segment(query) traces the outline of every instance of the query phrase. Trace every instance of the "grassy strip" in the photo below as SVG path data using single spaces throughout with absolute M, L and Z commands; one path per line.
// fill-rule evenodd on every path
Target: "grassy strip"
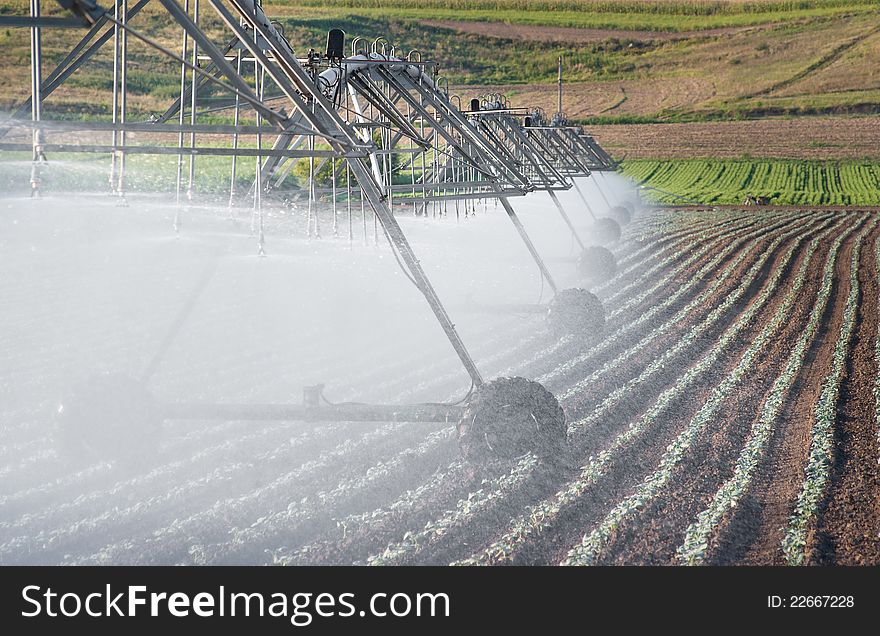
M 327 17 L 342 13 L 372 17 L 377 16 L 405 19 L 424 19 L 427 14 L 433 19 L 461 20 L 531 25 L 673 32 L 785 22 L 801 19 L 869 12 L 877 6 L 870 0 L 808 0 L 804 2 L 730 2 L 707 0 L 664 2 L 627 1 L 607 2 L 568 0 L 559 3 L 536 0 L 428 0 L 421 2 L 417 0 L 333 0 L 290 0 L 286 5 L 299 7 L 301 12 L 315 11 Z

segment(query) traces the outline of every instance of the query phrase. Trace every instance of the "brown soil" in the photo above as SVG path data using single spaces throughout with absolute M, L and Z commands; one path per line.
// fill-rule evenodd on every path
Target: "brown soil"
M 848 291 L 848 273 L 853 241 L 848 239 L 840 249 L 835 267 L 834 286 L 829 303 L 822 317 L 816 337 L 810 347 L 791 394 L 776 425 L 768 450 L 767 459 L 759 470 L 752 488 L 721 532 L 717 549 L 711 556 L 716 563 L 772 564 L 784 564 L 781 547 L 783 533 L 804 480 L 804 471 L 810 447 L 813 409 L 821 392 L 821 385 L 829 370 L 833 349 L 842 319 L 844 300 Z M 821 276 L 821 268 L 816 268 L 815 276 Z
M 638 158 L 737 158 L 747 154 L 753 157 L 814 159 L 863 158 L 880 158 L 880 117 L 863 117 L 804 117 L 793 119 L 776 119 L 699 123 L 600 125 L 588 127 L 590 132 L 602 146 L 617 157 Z
M 574 435 L 569 449 L 448 531 L 407 555 L 406 563 L 445 563 L 468 556 L 498 538 L 530 506 L 552 496 L 579 474 L 579 468 L 605 447 L 708 352 L 717 349 L 720 334 L 749 308 L 777 268 L 784 268 L 779 289 L 744 330 L 682 396 L 609 463 L 607 473 L 542 530 L 517 547 L 512 561 L 524 564 L 555 564 L 655 468 L 667 447 L 743 355 L 757 329 L 769 319 L 804 258 L 804 248 L 828 218 L 849 228 L 869 221 L 878 210 L 817 210 L 770 207 L 718 212 L 655 211 L 626 232 L 639 247 L 633 286 L 608 305 L 609 311 L 653 288 L 664 273 L 671 279 L 611 321 L 617 326 L 638 317 L 687 283 L 695 284 L 661 316 L 654 316 L 602 352 L 575 359 L 580 350 L 543 341 L 526 361 L 514 347 L 510 359 L 532 377 L 554 371 L 545 386 L 558 394 L 587 377 L 605 361 L 621 355 L 711 285 L 733 258 L 744 258 L 722 285 L 653 341 L 564 401 L 570 419 L 589 415 L 609 392 L 633 379 L 693 326 L 704 324 L 709 313 L 741 282 L 747 269 L 766 253 L 768 258 L 739 301 L 682 352 L 593 423 Z M 258 521 L 266 512 L 296 509 L 286 493 L 272 491 L 244 500 L 228 519 L 216 514 L 175 525 L 182 517 L 177 503 L 159 511 L 159 527 L 142 528 L 142 514 L 118 520 L 100 533 L 61 534 L 60 541 L 40 546 L 22 533 L 23 550 L 6 552 L 11 561 L 53 562 L 91 557 L 95 550 L 135 563 L 184 563 L 199 555 L 229 563 L 261 563 L 282 546 L 301 563 L 337 564 L 359 562 L 435 521 L 510 467 L 499 462 L 482 467 L 461 463 L 451 436 L 424 453 L 402 456 L 436 427 L 423 423 L 375 438 L 354 454 L 331 455 L 295 482 L 312 493 L 337 491 L 331 498 L 314 497 L 284 523 Z M 738 452 L 812 307 L 831 240 L 843 227 L 828 232 L 809 265 L 806 287 L 783 327 L 704 431 L 700 433 L 659 500 L 622 525 L 602 555 L 603 562 L 618 564 L 670 564 L 687 528 L 732 471 Z M 860 275 L 861 301 L 838 406 L 835 455 L 829 487 L 808 545 L 810 564 L 880 564 L 880 471 L 873 386 L 879 372 L 873 347 L 878 326 L 878 283 L 873 249 L 880 227 L 864 238 Z M 818 334 L 788 396 L 752 487 L 735 511 L 724 520 L 708 557 L 719 564 L 781 564 L 781 536 L 803 482 L 813 412 L 836 340 L 848 287 L 853 234 L 839 252 L 831 297 Z M 245 492 L 271 478 L 289 462 L 286 454 L 248 471 L 249 479 L 192 494 L 203 505 Z M 344 428 L 301 448 L 308 455 L 329 452 L 350 430 Z M 696 278 L 697 269 L 729 246 L 731 252 L 711 271 Z M 229 523 L 246 530 L 251 540 L 236 545 L 229 535 Z M 56 522 L 82 524 L 76 510 L 61 513 Z M 795 233 L 767 255 L 768 244 L 788 229 Z M 392 507 L 405 493 L 423 487 L 409 505 Z M 787 265 L 780 259 L 797 239 L 802 245 Z M 703 247 L 708 252 L 686 267 L 682 258 Z M 754 232 L 758 239 L 751 245 L 733 243 Z M 348 485 L 369 472 L 371 478 L 349 490 Z M 647 271 L 662 260 L 661 271 Z
M 550 533 L 552 545 L 546 545 L 547 537 L 542 538 L 542 546 L 534 546 L 535 552 L 541 555 L 539 562 L 556 563 L 564 559 L 571 546 L 579 542 L 584 533 L 601 521 L 614 505 L 633 492 L 642 479 L 657 465 L 668 444 L 672 441 L 705 401 L 711 391 L 724 376 L 728 366 L 736 360 L 741 349 L 749 345 L 745 342 L 739 342 L 724 353 L 716 365 L 683 397 L 674 401 L 652 429 L 639 442 L 632 445 L 610 473 L 576 505 L 562 515 Z M 701 343 L 701 350 L 690 353 L 676 368 L 674 372 L 656 381 L 659 386 L 650 393 L 667 389 L 675 384 L 690 362 L 694 362 L 710 351 L 713 343 L 721 333 L 735 321 L 740 312 L 747 308 L 759 291 L 775 259 L 786 247 L 782 245 L 776 249 L 776 254 L 764 268 L 761 276 L 749 287 L 740 306 L 732 308 L 717 327 Z M 647 545 L 634 552 L 642 555 L 629 563 L 641 563 L 642 559 L 650 561 L 653 551 L 649 537 Z M 646 408 L 655 401 L 653 395 L 640 395 Z M 689 326 L 704 320 L 703 316 L 695 315 Z M 642 414 L 638 413 L 627 418 L 628 423 Z M 735 276 L 734 286 L 741 279 Z M 612 539 L 622 538 L 624 533 Z M 759 245 L 756 255 L 761 254 Z
M 849 212 L 842 225 L 824 236 L 811 263 L 801 303 L 709 427 L 699 435 L 688 456 L 677 469 L 666 495 L 620 529 L 603 555 L 603 562 L 617 564 L 672 564 L 686 528 L 726 478 L 769 389 L 809 316 L 831 240 L 847 228 L 866 220 L 866 214 Z M 811 563 L 880 563 L 880 543 L 876 535 L 880 514 L 880 477 L 872 387 L 878 371 L 872 350 L 878 322 L 876 266 L 871 248 L 880 230 L 873 231 L 864 244 L 861 308 L 840 405 L 838 454 L 827 499 L 811 544 Z M 784 409 L 753 487 L 732 516 L 725 519 L 718 540 L 709 552 L 715 563 L 780 564 L 781 536 L 802 483 L 804 466 L 809 451 L 811 414 L 828 368 L 848 289 L 852 237 L 841 247 L 835 271 L 835 284 L 817 336 Z M 462 524 L 407 557 L 405 563 L 445 563 L 467 556 L 496 538 L 528 506 L 549 496 L 578 474 L 577 468 L 648 408 L 662 391 L 675 384 L 690 365 L 716 346 L 718 336 L 752 304 L 795 237 L 779 245 L 743 297 L 709 332 L 612 413 L 576 439 L 571 457 L 537 471 L 518 488 L 503 495 Z M 456 467 L 445 454 L 438 464 L 418 473 L 417 480 L 386 488 L 387 484 L 363 493 L 379 512 L 350 527 L 333 529 L 330 521 L 362 507 L 346 505 L 328 512 L 319 532 L 313 527 L 286 545 L 306 544 L 297 563 L 356 563 L 428 524 L 506 468 L 499 464 L 480 470 Z M 519 564 L 555 564 L 654 468 L 666 448 L 752 342 L 749 329 L 728 348 L 688 394 L 671 405 L 665 416 L 613 461 L 608 474 L 558 517 L 550 528 L 527 540 L 512 557 Z M 784 272 L 779 291 L 754 318 L 752 330 L 768 320 L 804 258 L 803 250 L 821 226 L 817 216 L 795 219 L 784 209 L 765 220 L 750 214 L 732 215 L 740 220 L 701 240 L 712 244 L 711 254 L 676 274 L 673 281 L 625 314 L 635 316 L 694 275 L 698 267 L 757 224 L 784 226 L 764 233 L 726 284 L 681 322 L 639 353 L 564 404 L 570 420 L 588 414 L 607 393 L 633 377 L 694 324 L 699 324 L 737 283 L 774 237 L 792 227 L 801 228 L 801 246 Z M 402 488 L 416 488 L 436 466 L 443 470 L 448 472 L 438 485 L 407 509 L 388 509 Z M 547 385 L 557 391 L 584 377 L 606 358 L 604 354 L 582 362 Z M 714 280 L 711 273 L 675 305 L 680 307 Z M 643 336 L 672 314 L 665 315 L 640 328 L 633 338 Z M 535 372 L 551 369 L 558 359 L 533 364 Z M 608 355 L 620 355 L 631 343 L 618 343 Z M 835 224 L 843 215 L 838 212 L 830 217 Z
M 557 562 L 583 529 L 583 521 L 611 505 L 643 476 L 641 467 L 650 465 L 652 457 L 662 452 L 674 431 L 664 422 L 657 429 L 650 432 L 638 443 L 631 446 L 621 461 L 616 462 L 611 474 L 562 515 L 553 528 L 525 545 L 515 558 L 517 564 L 551 564 Z M 462 546 L 456 537 L 446 537 L 428 554 L 428 563 L 444 563 L 467 555 L 470 549 L 491 539 L 501 520 L 509 518 L 533 500 L 543 489 L 543 496 L 548 496 L 574 474 L 563 474 L 552 480 L 543 474 L 539 487 L 520 492 L 500 506 L 472 521 L 461 534 L 468 537 L 468 547 Z M 624 400 L 607 420 L 591 429 L 583 440 L 578 443 L 576 461 L 581 463 L 604 447 L 610 439 L 643 412 L 662 390 L 674 383 L 686 364 L 683 359 L 680 364 L 673 364 L 639 392 L 638 399 Z M 571 421 L 588 413 L 596 403 L 596 399 L 615 387 L 604 381 L 586 391 L 591 395 L 573 401 L 566 409 L 567 416 Z M 777 230 L 753 248 L 750 255 L 731 278 L 731 285 L 735 285 L 747 267 L 751 265 L 775 234 L 784 230 Z M 624 377 L 632 377 L 660 353 L 652 347 L 639 355 Z M 722 289 L 692 314 L 693 321 L 700 322 L 728 291 Z M 672 412 L 695 409 L 699 401 L 690 396 L 672 407 Z M 713 339 L 727 324 L 728 315 L 699 346 L 710 347 Z M 674 330 L 679 335 L 693 323 L 689 322 Z M 625 378 L 617 377 L 618 383 Z
M 700 434 L 687 457 L 678 468 L 664 496 L 645 509 L 635 522 L 627 524 L 615 543 L 608 549 L 605 562 L 617 564 L 674 564 L 678 546 L 683 542 L 685 529 L 708 504 L 722 482 L 729 477 L 745 437 L 754 419 L 759 416 L 764 398 L 784 364 L 787 351 L 791 350 L 808 318 L 810 307 L 805 304 L 796 309 L 737 388 L 727 399 L 715 422 Z M 789 265 L 774 299 L 754 319 L 755 330 L 768 321 L 777 310 L 785 289 L 802 263 L 811 232 L 805 231 L 805 238 Z M 833 238 L 846 228 L 838 228 L 822 239 L 812 263 L 820 263 Z M 819 286 L 818 278 L 807 280 L 802 296 L 806 298 L 814 296 Z M 737 348 L 744 351 L 750 345 L 751 333 L 745 333 L 738 339 Z M 686 420 L 681 422 L 681 427 L 688 425 Z
M 811 558 L 813 562 L 821 564 L 860 565 L 880 563 L 880 454 L 873 391 L 878 372 L 874 349 L 878 323 L 878 294 L 877 267 L 872 240 L 867 240 L 862 247 L 859 277 L 861 294 L 852 350 L 849 357 L 838 410 L 836 455 L 831 478 L 832 484 L 824 511 L 819 521 Z
M 690 110 L 693 105 L 714 98 L 717 88 L 710 77 L 651 77 L 647 78 L 594 82 L 566 83 L 564 87 L 564 110 L 569 118 L 578 119 L 595 116 L 636 115 L 652 115 L 661 110 Z M 454 85 L 451 90 L 465 99 L 488 93 L 499 92 L 507 95 L 514 106 L 530 107 L 540 107 L 550 114 L 557 110 L 557 83 L 519 85 Z

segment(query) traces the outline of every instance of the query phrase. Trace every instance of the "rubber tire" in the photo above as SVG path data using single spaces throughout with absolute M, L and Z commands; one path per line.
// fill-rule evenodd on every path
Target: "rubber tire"
M 470 461 L 480 463 L 499 459 L 510 460 L 532 452 L 543 458 L 558 458 L 565 448 L 567 432 L 564 413 L 555 396 L 538 383 L 521 377 L 502 377 L 483 385 L 470 400 L 457 427 L 459 445 L 463 456 Z

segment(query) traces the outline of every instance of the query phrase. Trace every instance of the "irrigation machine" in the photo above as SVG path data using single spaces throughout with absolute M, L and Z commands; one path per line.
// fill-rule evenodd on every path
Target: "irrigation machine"
M 467 216 L 489 200 L 500 204 L 555 297 L 549 303 L 529 308 L 545 313 L 553 335 L 578 341 L 596 337 L 605 322 L 600 299 L 585 289 L 560 289 L 512 205 L 518 196 L 545 191 L 581 250 L 580 263 L 587 287 L 615 275 L 616 262 L 607 245 L 617 240 L 633 209 L 613 204 L 596 181 L 609 213 L 597 216 L 576 179 L 597 176 L 618 166 L 590 136 L 559 113 L 550 120 L 540 109 L 514 108 L 499 94 L 472 99 L 464 108 L 432 61 L 422 60 L 418 50 L 400 55 L 386 39 L 347 41 L 341 29 L 330 30 L 325 51 L 298 56 L 282 30 L 253 0 L 152 0 L 180 32 L 179 48 L 173 50 L 142 29 L 137 18 L 151 0 L 119 0 L 109 10 L 92 0 L 57 0 L 67 13 L 43 17 L 40 0 L 31 0 L 30 16 L 0 16 L 0 26 L 27 28 L 31 35 L 31 94 L 0 127 L 0 150 L 32 152 L 31 195 L 39 197 L 48 155 L 70 152 L 110 155 L 109 189 L 124 203 L 127 189 L 126 158 L 137 153 L 177 157 L 176 196 L 178 205 L 193 197 L 198 156 L 229 157 L 229 202 L 252 204 L 252 227 L 260 255 L 265 255 L 264 214 L 270 204 L 303 211 L 308 237 L 322 236 L 318 207 L 332 205 L 332 233 L 353 240 L 358 215 L 367 234 L 367 212 L 372 214 L 374 239 L 385 236 L 401 268 L 422 294 L 471 380 L 472 389 L 458 404 L 331 405 L 323 399 L 322 386 L 305 387 L 301 404 L 245 404 L 157 403 L 146 386 L 210 278 L 210 270 L 199 280 L 141 378 L 99 375 L 72 393 L 59 410 L 59 435 L 69 449 L 119 460 L 142 451 L 144 440 L 155 435 L 165 420 L 456 421 L 462 454 L 474 461 L 515 457 L 530 451 L 549 458 L 562 454 L 566 440 L 565 416 L 555 397 L 539 383 L 519 377 L 484 380 L 394 215 Z M 44 120 L 42 102 L 106 46 L 112 50 L 111 120 Z M 165 111 L 138 122 L 128 115 L 129 45 L 134 39 L 180 70 L 179 93 Z M 47 76 L 43 74 L 41 32 L 50 27 L 74 31 L 70 51 Z M 587 244 L 575 229 L 571 213 L 592 216 L 594 244 Z M 247 192 L 238 185 L 237 171 L 246 160 L 254 163 L 255 177 Z M 566 210 L 556 193 L 575 188 L 584 209 Z M 303 160 L 307 163 L 307 187 L 290 188 L 290 175 Z M 230 123 L 216 123 L 208 114 L 222 113 Z M 180 232 L 179 211 L 172 230 Z M 83 143 L 100 137 L 109 143 Z

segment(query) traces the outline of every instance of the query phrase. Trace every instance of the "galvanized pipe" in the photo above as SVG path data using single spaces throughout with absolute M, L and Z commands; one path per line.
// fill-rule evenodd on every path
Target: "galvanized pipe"
M 33 26 L 31 30 L 31 114 L 33 123 L 39 122 L 42 117 L 42 64 L 41 31 L 39 26 Z M 42 144 L 42 130 L 35 127 L 32 134 L 32 145 L 31 198 L 39 198 L 41 182 L 41 164 L 45 159 Z M 40 0 L 31 0 L 30 6 L 32 18 L 41 18 L 41 11 Z
M 344 405 L 308 406 L 293 404 L 240 404 L 170 403 L 159 406 L 160 417 L 164 420 L 267 421 L 332 422 L 443 422 L 454 423 L 460 420 L 464 412 L 464 406 L 435 404 L 391 405 Z

